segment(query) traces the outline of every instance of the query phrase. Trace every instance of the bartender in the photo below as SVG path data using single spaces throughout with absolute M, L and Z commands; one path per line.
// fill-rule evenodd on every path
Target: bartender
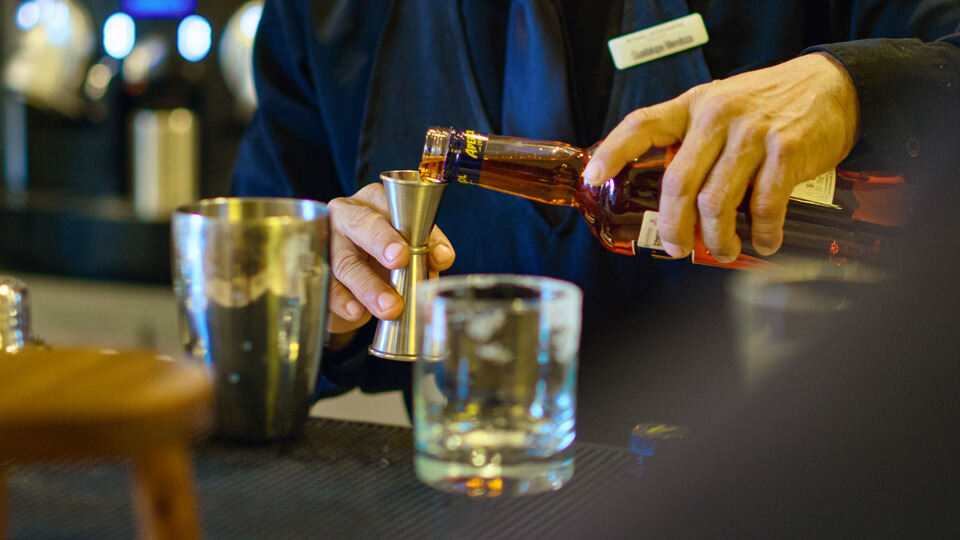
M 960 53 L 951 42 L 933 42 L 955 29 L 960 15 L 951 2 L 783 2 L 713 1 L 608 2 L 593 5 L 557 0 L 422 2 L 278 2 L 266 1 L 254 52 L 255 79 L 260 105 L 242 144 L 233 179 L 234 195 L 295 196 L 330 202 L 332 225 L 331 349 L 324 354 L 322 387 L 331 395 L 359 385 L 365 392 L 409 388 L 410 366 L 367 357 L 375 319 L 398 317 L 404 304 L 387 282 L 388 270 L 405 266 L 410 251 L 390 225 L 378 176 L 381 171 L 416 167 L 427 127 L 449 125 L 485 132 L 564 141 L 584 148 L 607 136 L 587 179 L 599 180 L 649 145 L 683 141 L 681 158 L 672 170 L 676 210 L 664 235 L 674 256 L 687 252 L 693 221 L 714 223 L 716 232 L 705 239 L 725 258 L 739 250 L 727 232 L 734 197 L 713 195 L 738 191 L 755 176 L 770 194 L 771 205 L 755 202 L 764 235 L 753 238 L 761 252 L 777 248 L 787 185 L 810 171 L 846 161 L 861 168 L 921 173 L 926 159 L 945 150 L 929 133 L 955 133 L 940 107 L 956 106 Z M 455 273 L 501 272 L 544 275 L 572 281 L 584 289 L 584 321 L 579 382 L 579 437 L 621 444 L 636 421 L 684 417 L 684 399 L 670 391 L 682 376 L 670 368 L 671 357 L 697 358 L 698 390 L 721 399 L 734 387 L 723 286 L 727 271 L 641 256 L 631 257 L 606 253 L 573 209 L 560 209 L 481 190 L 450 186 L 440 207 L 430 260 L 433 271 Z M 707 36 L 664 56 L 617 69 L 608 41 L 677 20 L 683 31 Z M 628 400 L 611 400 L 604 390 L 616 379 L 636 382 Z M 632 342 L 632 358 L 612 354 L 612 343 Z

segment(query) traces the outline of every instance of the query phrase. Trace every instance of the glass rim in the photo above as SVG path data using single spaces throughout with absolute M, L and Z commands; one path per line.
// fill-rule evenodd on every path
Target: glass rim
M 394 183 L 405 184 L 409 183 L 412 184 L 430 184 L 431 182 L 423 179 L 417 170 L 405 169 L 398 169 L 394 170 L 384 171 L 379 174 L 381 181 L 396 182 Z
M 327 217 L 329 212 L 326 204 L 317 200 L 288 197 L 253 197 L 232 196 L 201 199 L 176 208 L 173 213 L 174 218 L 206 219 L 251 222 L 266 222 L 278 220 L 296 220 L 311 221 Z M 259 208 L 261 212 L 250 212 Z
M 443 276 L 436 279 L 427 280 L 419 284 L 418 299 L 426 300 L 431 297 L 436 297 L 447 291 L 462 289 L 488 289 L 500 285 L 511 285 L 529 288 L 538 292 L 537 296 L 525 298 L 443 298 L 448 302 L 467 302 L 479 305 L 498 303 L 509 301 L 516 307 L 535 308 L 546 302 L 569 303 L 582 304 L 582 289 L 574 283 L 556 278 L 536 275 L 497 273 L 474 273 Z M 543 293 L 550 293 L 549 297 L 544 297 Z

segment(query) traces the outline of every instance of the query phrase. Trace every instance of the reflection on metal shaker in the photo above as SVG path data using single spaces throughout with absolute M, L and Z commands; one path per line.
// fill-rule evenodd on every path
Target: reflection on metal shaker
M 216 429 L 218 436 L 234 440 L 257 441 L 275 439 L 297 434 L 308 415 L 320 367 L 322 349 L 326 336 L 327 289 L 329 281 L 329 230 L 326 206 L 316 201 L 276 198 L 220 198 L 204 200 L 179 208 L 171 219 L 173 282 L 181 326 L 181 336 L 188 358 L 205 363 L 214 379 Z
M 176 208 L 197 199 L 199 190 L 199 123 L 197 114 L 185 107 L 169 110 L 138 110 L 133 119 L 133 169 L 134 183 L 133 190 L 135 210 L 139 219 L 165 221 Z

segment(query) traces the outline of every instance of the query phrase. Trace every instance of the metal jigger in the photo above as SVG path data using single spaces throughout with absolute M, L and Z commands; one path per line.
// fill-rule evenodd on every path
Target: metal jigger
M 370 354 L 390 360 L 413 361 L 422 354 L 422 329 L 418 328 L 416 317 L 417 288 L 420 283 L 428 278 L 428 239 L 434 225 L 437 212 L 446 184 L 424 181 L 417 171 L 407 170 L 385 171 L 380 176 L 386 192 L 392 225 L 408 243 L 410 251 L 410 260 L 405 268 L 392 270 L 390 276 L 391 284 L 404 300 L 404 310 L 397 320 L 379 322 L 372 344 L 369 349 Z

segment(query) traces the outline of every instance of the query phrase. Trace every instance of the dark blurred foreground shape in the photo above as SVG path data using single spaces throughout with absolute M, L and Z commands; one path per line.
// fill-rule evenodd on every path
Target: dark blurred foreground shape
M 97 461 L 110 460 L 129 464 L 132 469 L 132 498 L 141 538 L 200 538 L 200 531 L 189 444 L 208 430 L 212 421 L 211 406 L 212 385 L 201 365 L 174 362 L 147 351 L 123 351 L 48 347 L 11 354 L 0 352 L 0 380 L 4 380 L 4 393 L 0 399 L 0 504 L 3 500 L 6 469 L 15 464 L 57 463 L 78 463 L 85 459 Z M 5 536 L 5 507 L 0 507 L 0 537 Z
M 954 538 L 960 529 L 960 467 L 956 461 L 960 451 L 960 269 L 960 165 L 959 140 L 950 131 L 923 148 L 940 151 L 915 174 L 922 192 L 914 208 L 915 223 L 903 241 L 892 279 L 853 310 L 838 312 L 822 325 L 823 332 L 751 393 L 740 397 L 703 392 L 689 404 L 691 432 L 649 467 L 643 481 L 617 499 L 623 503 L 583 523 L 582 533 L 598 537 L 760 538 L 765 537 L 849 538 L 853 537 Z M 684 365 L 709 352 L 711 326 L 697 346 L 645 352 Z M 682 382 L 672 391 L 711 388 L 708 371 L 689 375 L 693 382 Z M 630 396 L 630 379 L 610 386 L 611 402 Z M 960 122 L 960 99 L 940 112 Z M 616 353 L 628 355 L 635 343 L 619 342 Z M 944 76 L 956 83 L 956 73 Z

